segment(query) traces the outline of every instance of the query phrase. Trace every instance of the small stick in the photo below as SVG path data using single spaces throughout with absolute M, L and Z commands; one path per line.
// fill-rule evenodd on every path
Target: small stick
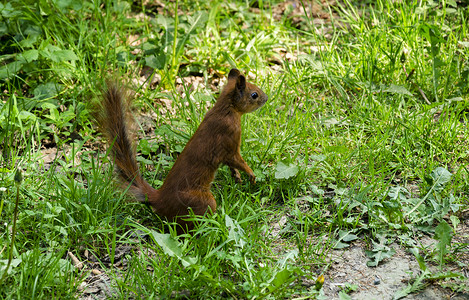
M 403 69 L 406 75 L 406 81 L 408 81 L 414 86 L 418 89 L 421 95 L 424 99 L 426 102 L 426 103 L 430 105 L 431 103 L 427 98 L 425 94 L 422 89 L 418 86 L 412 81 L 410 79 L 414 73 L 415 72 L 415 68 L 414 70 L 413 68 L 409 75 L 406 70 L 405 65 L 403 65 Z

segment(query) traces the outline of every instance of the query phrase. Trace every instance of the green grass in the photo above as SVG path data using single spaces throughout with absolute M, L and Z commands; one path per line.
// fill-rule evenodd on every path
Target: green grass
M 140 2 L 114 1 L 10 1 L 0 2 L 0 150 L 0 299 L 61 299 L 81 297 L 83 290 L 79 285 L 93 281 L 92 268 L 99 269 L 109 278 L 108 296 L 116 298 L 184 297 L 193 298 L 291 298 L 297 296 L 315 297 L 323 292 L 316 289 L 313 281 L 328 270 L 331 249 L 347 247 L 357 237 L 368 243 L 370 263 L 381 263 L 376 253 L 392 254 L 386 246 L 394 240 L 412 249 L 424 273 L 401 294 L 419 290 L 422 280 L 439 280 L 452 276 L 443 266 L 459 264 L 467 253 L 467 245 L 454 237 L 469 195 L 468 143 L 469 75 L 468 8 L 453 1 L 340 1 L 322 11 L 331 18 L 318 25 L 318 17 L 310 12 L 279 16 L 277 2 L 259 1 L 260 8 L 250 8 L 247 1 L 167 2 L 164 8 Z M 141 204 L 129 202 L 124 192 L 118 189 L 90 110 L 105 77 L 120 77 L 136 93 L 136 115 L 151 115 L 154 131 L 140 134 L 138 149 L 145 178 L 157 188 L 216 97 L 231 66 L 241 69 L 270 96 L 267 105 L 243 118 L 242 155 L 255 172 L 258 184 L 235 183 L 227 167 L 219 169 L 212 189 L 218 204 L 217 214 L 200 220 L 193 236 L 164 235 L 164 223 Z M 22 171 L 14 248 L 10 267 L 6 273 L 11 244 L 16 195 L 14 176 L 17 170 Z M 413 240 L 424 234 L 431 234 L 440 243 L 433 249 L 424 248 Z M 177 78 L 200 77 L 202 84 L 197 90 L 177 83 Z M 160 79 L 158 86 L 140 75 L 141 68 L 153 69 Z M 169 100 L 175 113 L 161 113 L 158 99 Z M 75 268 L 66 252 L 70 252 L 88 265 L 84 269 Z M 448 287 L 467 292 L 467 284 L 458 282 Z M 432 273 L 426 265 L 438 266 L 443 275 Z M 51 149 L 54 159 L 47 159 L 44 150 Z M 390 242 L 380 245 L 383 236 Z

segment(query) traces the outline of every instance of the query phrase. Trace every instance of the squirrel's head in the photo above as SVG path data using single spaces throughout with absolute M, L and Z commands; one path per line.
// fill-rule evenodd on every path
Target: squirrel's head
M 260 88 L 253 84 L 247 82 L 245 76 L 241 74 L 239 70 L 233 68 L 229 73 L 228 78 L 228 82 L 226 86 L 223 94 L 225 94 L 231 102 L 231 105 L 238 111 L 242 113 L 246 113 L 251 112 L 257 109 L 265 104 L 268 99 L 268 97 Z

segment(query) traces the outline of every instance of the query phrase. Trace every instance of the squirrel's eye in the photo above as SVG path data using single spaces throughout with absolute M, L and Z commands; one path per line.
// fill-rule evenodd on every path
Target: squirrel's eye
M 253 92 L 252 94 L 251 92 L 251 97 L 254 99 L 258 98 L 258 93 L 257 92 Z

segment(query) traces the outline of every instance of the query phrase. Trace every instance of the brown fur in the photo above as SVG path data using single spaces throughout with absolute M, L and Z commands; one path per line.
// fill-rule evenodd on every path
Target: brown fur
M 228 81 L 213 108 L 208 111 L 204 119 L 177 159 L 161 187 L 157 190 L 151 187 L 142 177 L 139 170 L 131 134 L 131 119 L 127 117 L 129 109 L 128 97 L 124 93 L 115 83 L 108 83 L 107 89 L 103 93 L 101 109 L 98 119 L 102 131 L 108 139 L 111 147 L 111 153 L 115 162 L 115 166 L 120 177 L 125 183 L 130 184 L 130 190 L 139 201 L 147 202 L 158 215 L 177 222 L 182 225 L 192 227 L 191 223 L 183 221 L 180 217 L 188 215 L 191 208 L 196 215 L 204 215 L 207 211 L 216 211 L 216 202 L 210 190 L 211 183 L 219 166 L 223 163 L 229 166 L 236 180 L 241 181 L 238 169 L 247 173 L 251 182 L 255 184 L 255 174 L 240 155 L 241 133 L 241 116 L 262 106 L 268 99 L 267 95 L 255 85 L 248 83 L 243 75 L 236 69 L 232 69 L 229 74 Z

